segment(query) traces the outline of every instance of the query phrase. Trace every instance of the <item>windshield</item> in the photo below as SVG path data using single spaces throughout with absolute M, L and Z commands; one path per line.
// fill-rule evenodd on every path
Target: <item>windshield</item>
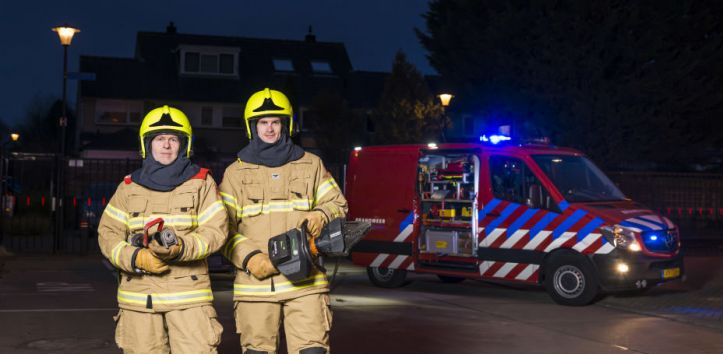
M 538 165 L 553 183 L 565 199 L 569 202 L 584 202 L 624 200 L 625 196 L 613 183 L 609 178 L 588 159 L 582 156 L 560 155 L 533 155 L 532 157 Z

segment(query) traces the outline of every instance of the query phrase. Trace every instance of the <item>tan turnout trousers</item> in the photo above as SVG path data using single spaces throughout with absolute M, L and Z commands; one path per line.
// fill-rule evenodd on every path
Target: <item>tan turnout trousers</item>
M 308 295 L 280 302 L 235 302 L 235 313 L 237 333 L 241 334 L 241 346 L 244 352 L 250 350 L 275 354 L 279 340 L 279 329 L 283 318 L 288 354 L 296 354 L 306 348 L 323 348 L 329 353 L 329 334 L 332 322 L 332 313 L 329 306 L 329 296 L 325 293 Z
M 235 317 L 242 348 L 245 353 L 276 353 L 279 336 L 280 324 L 283 320 L 289 354 L 319 353 L 322 348 L 329 353 L 329 333 L 332 321 L 328 298 L 328 281 L 325 274 L 315 268 L 306 279 L 294 282 L 279 274 L 260 280 L 247 273 L 245 268 L 247 260 L 258 252 L 268 254 L 268 239 L 296 227 L 309 211 L 322 211 L 328 221 L 345 216 L 348 209 L 346 200 L 334 179 L 324 167 L 319 157 L 308 152 L 301 158 L 278 167 L 271 167 L 238 161 L 230 165 L 226 170 L 220 188 L 222 199 L 228 211 L 230 236 L 223 250 L 224 254 L 238 269 L 234 284 Z
M 127 354 L 146 353 L 152 354 L 161 353 L 172 353 L 176 354 L 189 353 L 217 353 L 216 348 L 221 341 L 222 327 L 218 321 L 215 309 L 208 305 L 179 310 L 175 310 L 163 313 L 152 313 L 121 309 L 115 319 L 117 323 L 115 337 L 117 345 Z

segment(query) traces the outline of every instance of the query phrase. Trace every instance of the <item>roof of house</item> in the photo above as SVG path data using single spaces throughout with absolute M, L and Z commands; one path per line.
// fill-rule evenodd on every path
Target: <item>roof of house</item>
M 95 81 L 81 81 L 81 94 L 86 97 L 229 102 L 241 102 L 253 92 L 266 86 L 273 86 L 289 92 L 290 96 L 303 95 L 301 88 L 316 87 L 338 90 L 344 86 L 343 82 L 353 69 L 344 44 L 311 40 L 287 40 L 184 34 L 172 32 L 138 32 L 136 40 L 135 56 L 131 58 L 113 58 L 93 56 L 80 56 L 80 71 L 96 73 Z M 181 74 L 181 50 L 185 47 L 218 47 L 238 51 L 238 76 L 228 77 Z M 274 59 L 287 59 L 293 63 L 294 72 L 281 72 L 274 69 Z M 312 69 L 312 61 L 327 62 L 333 73 L 315 73 Z M 304 101 L 308 97 L 295 97 Z

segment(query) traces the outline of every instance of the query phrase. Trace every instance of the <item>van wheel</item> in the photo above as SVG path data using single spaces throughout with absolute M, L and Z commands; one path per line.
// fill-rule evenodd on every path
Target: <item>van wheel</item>
M 447 276 L 441 275 L 437 275 L 440 280 L 444 283 L 452 284 L 457 283 L 463 282 L 466 278 L 461 277 Z
M 370 280 L 373 284 L 379 287 L 388 288 L 394 288 L 399 287 L 405 285 L 406 275 L 407 272 L 405 270 L 385 268 L 371 267 L 367 267 L 367 273 Z
M 592 267 L 587 259 L 580 255 L 567 253 L 562 253 L 553 256 L 546 262 L 544 280 L 545 289 L 555 302 L 562 305 L 571 306 L 582 306 L 587 305 L 594 301 L 600 292 L 599 284 L 595 275 Z

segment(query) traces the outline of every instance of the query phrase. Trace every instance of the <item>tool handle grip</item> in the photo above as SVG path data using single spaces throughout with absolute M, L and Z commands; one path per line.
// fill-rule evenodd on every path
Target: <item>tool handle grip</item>
M 157 230 L 160 231 L 163 229 L 164 222 L 163 218 L 157 218 L 147 223 L 144 227 L 144 236 L 143 241 L 144 247 L 147 247 L 151 240 L 149 236 L 149 231 L 153 226 L 158 225 Z

